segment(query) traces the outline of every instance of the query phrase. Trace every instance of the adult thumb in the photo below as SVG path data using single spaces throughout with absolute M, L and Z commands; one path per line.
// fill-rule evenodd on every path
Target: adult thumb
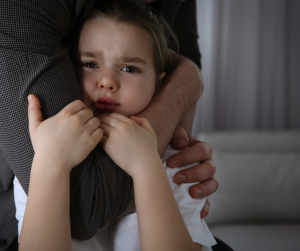
M 177 127 L 171 139 L 171 145 L 176 149 L 181 150 L 185 149 L 188 145 L 188 137 L 186 132 L 181 126 L 177 126 Z
M 29 129 L 30 135 L 43 121 L 43 119 L 41 111 L 41 106 L 39 101 L 35 95 L 31 94 L 28 97 L 28 113 L 29 125 Z

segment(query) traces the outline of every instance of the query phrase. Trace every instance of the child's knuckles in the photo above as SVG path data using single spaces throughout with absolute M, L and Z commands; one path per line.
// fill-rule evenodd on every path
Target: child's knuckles
M 72 125 L 77 126 L 75 127 L 83 125 L 83 123 L 81 117 L 77 115 L 73 115 L 71 118 L 71 121 Z
M 133 126 L 129 123 L 127 123 L 122 121 L 121 123 L 120 121 L 119 127 L 122 131 L 127 132 L 131 130 L 129 129 Z
M 88 114 L 90 118 L 93 117 L 93 111 L 89 109 L 85 109 Z
M 133 120 L 131 120 L 127 122 L 130 122 L 128 123 L 132 129 L 133 128 L 135 127 L 139 128 L 139 125 L 137 124 L 138 123 Z
M 70 112 L 67 110 L 62 110 L 59 114 L 60 117 L 65 118 L 69 117 L 70 116 Z
M 83 103 L 84 102 L 80 100 L 76 100 L 72 103 L 70 104 L 73 105 L 77 107 L 78 106 L 85 106 L 83 107 L 87 106 Z
M 92 119 L 94 123 L 98 126 L 100 125 L 100 121 L 97 117 L 93 117 Z

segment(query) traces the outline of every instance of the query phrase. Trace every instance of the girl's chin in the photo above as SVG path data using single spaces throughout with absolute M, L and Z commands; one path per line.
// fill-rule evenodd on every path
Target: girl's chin
M 103 114 L 98 114 L 96 117 L 100 119 L 106 116 L 108 116 L 112 114 L 110 113 L 101 113 Z
M 98 114 L 94 117 L 98 117 L 96 118 L 100 119 L 106 116 L 110 116 L 112 113 L 100 113 L 102 114 Z M 120 113 L 118 114 L 121 114 L 129 118 L 129 117 L 133 115 L 127 115 Z M 118 113 L 119 112 L 115 112 L 113 113 Z

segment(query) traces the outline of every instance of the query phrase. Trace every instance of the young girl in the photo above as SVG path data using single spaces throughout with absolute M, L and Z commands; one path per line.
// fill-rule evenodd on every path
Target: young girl
M 172 176 L 179 170 L 174 169 L 166 171 L 158 154 L 155 134 L 147 120 L 132 116 L 139 113 L 148 105 L 154 94 L 160 87 L 165 74 L 164 69 L 167 51 L 167 41 L 163 32 L 170 31 L 164 21 L 142 4 L 134 1 L 120 1 L 120 3 L 101 7 L 101 11 L 94 11 L 89 15 L 81 29 L 75 57 L 77 75 L 81 85 L 85 105 L 80 101 L 76 101 L 67 106 L 57 115 L 43 122 L 40 113 L 31 108 L 39 102 L 33 95 L 29 96 L 29 125 L 32 144 L 35 150 L 27 206 L 26 197 L 15 179 L 17 218 L 19 214 L 19 232 L 22 225 L 22 210 L 19 205 L 26 205 L 24 221 L 20 238 L 20 250 L 71 250 L 73 243 L 73 250 L 201 250 L 201 245 L 209 246 L 216 244 L 204 221 L 199 216 L 205 200 L 192 200 L 188 193 L 188 186 L 174 184 Z M 133 178 L 136 213 L 133 205 L 129 206 L 125 213 L 119 219 L 97 233 L 90 241 L 71 241 L 69 210 L 69 173 L 73 167 L 83 161 L 100 140 L 101 145 L 114 161 Z M 168 148 L 162 159 L 164 160 L 175 152 Z

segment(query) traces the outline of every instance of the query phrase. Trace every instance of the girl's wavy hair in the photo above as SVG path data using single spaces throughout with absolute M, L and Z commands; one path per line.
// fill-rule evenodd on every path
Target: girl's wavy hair
M 89 12 L 84 22 L 91 21 L 89 20 L 107 21 L 114 22 L 118 24 L 126 24 L 135 26 L 144 30 L 148 33 L 152 40 L 153 60 L 156 78 L 156 92 L 162 85 L 159 75 L 165 70 L 168 53 L 168 46 L 172 48 L 173 50 L 178 51 L 178 41 L 175 34 L 159 12 L 157 12 L 148 5 L 138 0 L 107 0 L 105 1 L 97 1 L 99 2 L 91 12 Z

